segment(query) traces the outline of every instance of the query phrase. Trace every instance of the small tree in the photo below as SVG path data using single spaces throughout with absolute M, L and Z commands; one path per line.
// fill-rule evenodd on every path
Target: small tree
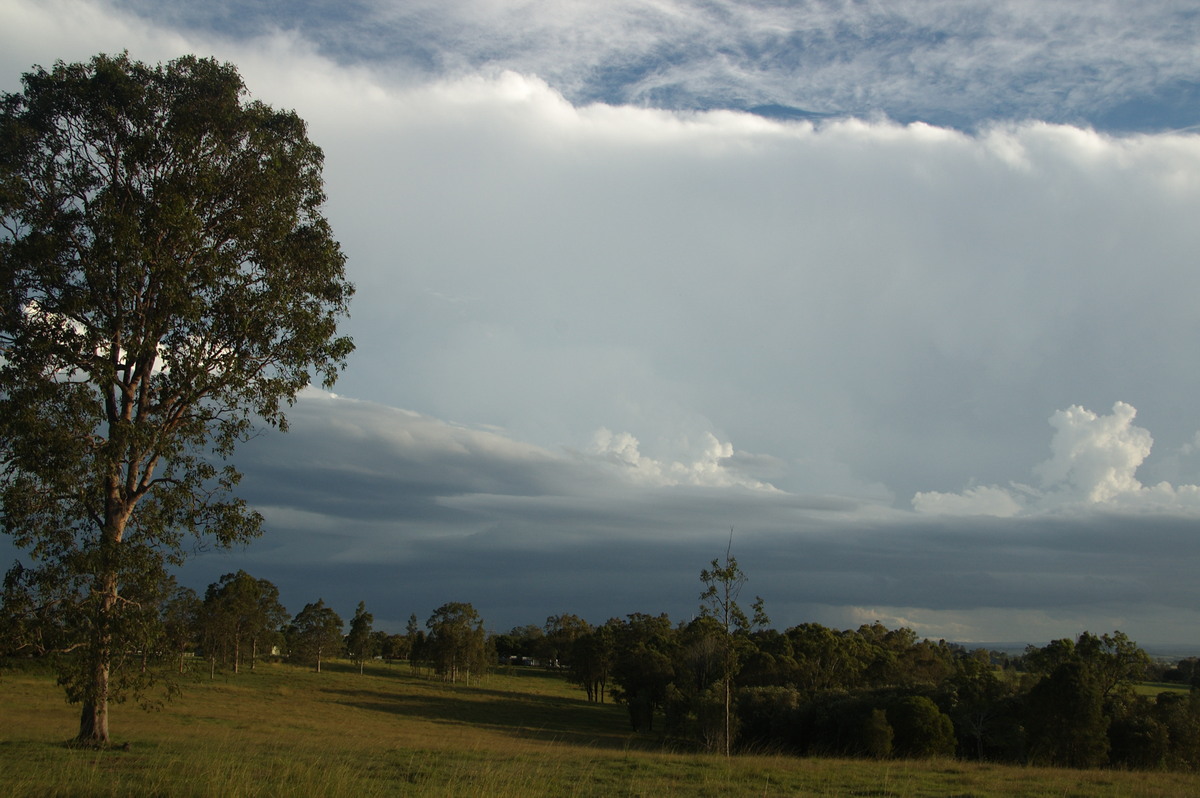
M 953 756 L 956 749 L 956 741 L 954 727 L 950 718 L 942 712 L 932 700 L 924 696 L 909 696 L 899 700 L 887 710 L 887 718 L 894 733 L 893 742 L 894 751 L 901 757 L 924 758 L 939 756 Z
M 196 643 L 201 622 L 203 604 L 194 590 L 186 587 L 179 587 L 164 606 L 162 615 L 165 646 L 177 660 L 179 673 L 184 673 L 184 658 L 189 648 Z
M 568 613 L 548 617 L 543 627 L 542 652 L 546 666 L 570 668 L 574 641 L 591 631 L 592 627 L 588 622 L 576 615 Z
M 878 759 L 890 758 L 893 749 L 894 731 L 887 718 L 886 711 L 875 707 L 871 712 L 864 726 L 863 735 L 864 744 L 868 755 Z
M 365 603 L 360 601 L 350 625 L 350 630 L 346 640 L 346 648 L 351 660 L 359 666 L 360 676 L 363 672 L 365 660 L 373 656 L 375 640 L 372 635 L 373 614 L 366 612 Z
M 604 703 L 607 684 L 616 657 L 613 622 L 594 629 L 576 638 L 572 644 L 570 663 L 570 675 L 573 681 L 585 689 L 589 702 Z
M 407 656 L 411 670 L 417 672 L 420 663 L 426 655 L 426 636 L 419 626 L 417 616 L 412 612 L 406 625 L 406 646 Z
M 1150 656 L 1123 632 L 1115 631 L 1110 635 L 1106 633 L 1100 636 L 1087 632 L 1082 633 L 1076 641 L 1075 654 L 1093 674 L 1104 698 L 1109 698 L 1118 693 L 1130 693 L 1134 684 L 1143 678 L 1151 663 Z
M 129 596 L 163 582 L 167 568 L 186 557 L 185 534 L 226 547 L 258 536 L 263 519 L 233 494 L 241 475 L 221 461 L 252 433 L 256 419 L 284 429 L 283 407 L 317 376 L 331 386 L 353 345 L 335 332 L 353 290 L 344 277 L 344 258 L 322 214 L 322 157 L 298 116 L 250 100 L 234 66 L 188 55 L 158 67 L 100 54 L 87 63 L 64 64 L 24 74 L 22 92 L 0 95 L 0 480 L 0 526 L 35 562 L 44 601 L 55 603 L 72 651 L 59 675 L 70 700 L 81 703 L 78 742 L 99 746 L 109 742 L 108 704 L 133 677 L 114 674 L 141 623 Z
M 293 620 L 288 629 L 289 654 L 298 662 L 314 664 L 317 672 L 321 672 L 322 660 L 341 649 L 342 644 L 343 622 L 336 612 L 320 599 L 315 603 L 307 604 Z

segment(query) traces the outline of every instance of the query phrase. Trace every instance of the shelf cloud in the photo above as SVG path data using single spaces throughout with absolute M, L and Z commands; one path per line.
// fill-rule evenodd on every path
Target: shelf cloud
M 1200 539 L 1200 418 L 1187 399 L 1198 395 L 1200 179 L 1198 16 L 1171 3 L 848 3 L 650 2 L 312 2 L 290 5 L 119 0 L 0 0 L 0 90 L 17 91 L 22 71 L 120 50 L 149 62 L 194 52 L 237 63 L 253 98 L 297 111 L 324 152 L 328 214 L 358 289 L 347 328 L 358 348 L 335 394 L 308 389 L 291 411 L 291 433 L 257 435 L 237 452 L 245 496 L 267 519 L 266 535 L 243 551 L 197 556 L 183 573 L 197 588 L 238 567 L 278 583 L 290 608 L 322 597 L 347 614 L 359 600 L 395 629 L 447 601 L 471 601 L 497 631 L 571 611 L 598 623 L 620 613 L 668 611 L 679 621 L 697 612 L 698 574 L 729 542 L 777 625 L 886 621 L 949 640 L 1037 640 L 1119 628 L 1142 642 L 1193 642 L 1200 600 L 1190 568 Z

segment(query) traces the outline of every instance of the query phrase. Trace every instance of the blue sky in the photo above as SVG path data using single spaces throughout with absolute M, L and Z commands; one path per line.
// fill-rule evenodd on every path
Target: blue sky
M 1195 408 L 1200 187 L 1200 5 L 1195 3 L 497 2 L 209 3 L 0 0 L 0 89 L 15 90 L 29 66 L 123 50 L 146 62 L 194 52 L 236 62 L 255 98 L 300 112 L 326 153 L 327 211 L 359 289 L 347 327 L 359 346 L 334 395 L 310 390 L 293 409 L 291 433 L 260 435 L 239 450 L 245 496 L 268 518 L 267 535 L 242 552 L 199 556 L 185 573 L 198 589 L 237 567 L 276 581 L 293 611 L 320 596 L 348 616 L 360 599 L 391 629 L 448 601 L 471 601 L 495 630 L 571 611 L 596 622 L 637 610 L 691 617 L 700 591 L 699 573 L 735 533 L 734 550 L 777 627 L 813 620 L 844 628 L 876 620 L 959 641 L 1033 640 L 1118 629 L 1145 643 L 1195 643 L 1200 592 L 1193 573 L 1200 542 L 1200 417 Z

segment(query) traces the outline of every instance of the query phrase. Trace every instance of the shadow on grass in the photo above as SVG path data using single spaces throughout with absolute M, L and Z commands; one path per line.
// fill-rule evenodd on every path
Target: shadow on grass
M 563 742 L 585 747 L 613 750 L 661 750 L 663 739 L 657 734 L 635 735 L 629 731 L 625 710 L 613 704 L 593 704 L 580 699 L 545 696 L 479 687 L 455 687 L 431 682 L 420 691 L 409 693 L 393 693 L 367 689 L 324 688 L 324 693 L 336 697 L 337 703 L 364 710 L 449 724 L 466 724 L 522 738 L 544 741 Z

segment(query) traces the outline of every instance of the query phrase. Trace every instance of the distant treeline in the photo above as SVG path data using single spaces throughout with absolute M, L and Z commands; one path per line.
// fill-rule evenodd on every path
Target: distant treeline
M 1156 664 L 1122 632 L 1058 640 L 1018 656 L 921 639 L 910 628 L 888 629 L 878 623 L 840 632 L 812 622 L 780 631 L 774 629 L 736 630 L 728 638 L 711 616 L 676 625 L 665 616 L 635 614 L 594 628 L 574 616 L 552 616 L 542 628 L 527 626 L 493 638 L 501 656 L 529 657 L 562 669 L 597 701 L 607 692 L 627 706 L 634 730 L 649 729 L 659 721 L 667 733 L 716 751 L 723 741 L 722 660 L 726 639 L 735 653 L 732 734 L 735 750 L 820 755 L 887 757 L 957 756 L 970 759 L 1085 767 L 1106 766 L 1193 769 L 1200 767 L 1200 663 L 1194 658 L 1171 665 Z M 1140 696 L 1133 688 L 1146 679 L 1177 682 L 1193 688 Z
M 712 586 L 730 588 L 728 580 L 712 580 L 700 618 L 674 624 L 667 616 L 636 613 L 596 626 L 570 613 L 490 636 L 472 605 L 455 601 L 441 606 L 422 626 L 413 614 L 402 635 L 373 630 L 372 617 L 361 602 L 349 625 L 320 599 L 290 617 L 274 584 L 240 571 L 210 585 L 202 597 L 189 588 L 168 585 L 125 606 L 119 627 L 126 653 L 117 666 L 144 675 L 150 670 L 179 673 L 202 661 L 209 674 L 251 669 L 265 656 L 316 667 L 331 657 L 347 657 L 360 666 L 373 659 L 404 663 L 452 682 L 471 682 L 499 664 L 524 663 L 553 670 L 579 686 L 590 702 L 622 702 L 635 732 L 658 731 L 681 744 L 716 751 L 876 757 L 955 756 L 968 759 L 1085 767 L 1200 769 L 1200 659 L 1158 664 L 1122 632 L 1057 640 L 1017 656 L 920 638 L 911 628 L 889 629 L 878 623 L 840 631 L 810 622 L 779 631 L 770 627 L 759 600 L 752 622 L 736 608 L 736 590 L 722 598 Z M 71 658 L 72 631 L 56 621 L 56 611 L 11 577 L 5 588 L 0 641 L 0 655 Z M 1184 686 L 1147 696 L 1134 688 L 1147 680 Z M 733 561 L 731 571 L 703 574 L 744 579 Z

